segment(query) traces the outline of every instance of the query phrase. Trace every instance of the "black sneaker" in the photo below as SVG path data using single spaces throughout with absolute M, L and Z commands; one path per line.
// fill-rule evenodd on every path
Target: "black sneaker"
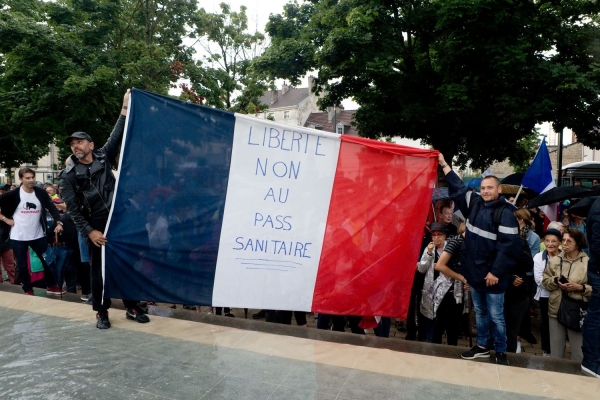
M 127 308 L 126 311 L 126 318 L 141 323 L 146 323 L 150 321 L 148 316 L 134 308 Z
M 508 366 L 509 364 L 506 353 L 502 352 L 503 353 L 498 353 L 497 351 L 496 356 L 496 363 L 500 365 L 504 365 Z
M 98 329 L 109 329 L 111 326 L 111 324 L 108 317 L 108 312 L 102 314 L 98 313 L 97 314 L 96 316 L 97 320 L 97 325 L 96 325 Z
M 149 313 L 148 312 L 148 306 L 146 301 L 141 301 L 137 303 L 136 306 L 139 311 L 145 314 Z
M 600 366 L 596 363 L 590 363 L 582 362 L 581 367 L 581 371 L 586 375 L 597 378 L 600 378 Z
M 461 354 L 462 359 L 467 359 L 469 360 L 477 358 L 486 358 L 490 356 L 490 350 L 482 348 L 477 345 L 476 345 L 471 349 Z

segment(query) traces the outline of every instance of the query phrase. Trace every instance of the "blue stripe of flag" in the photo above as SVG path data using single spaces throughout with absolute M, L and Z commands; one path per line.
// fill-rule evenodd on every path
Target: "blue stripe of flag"
M 551 183 L 553 182 L 552 171 L 552 166 L 546 144 L 545 137 L 541 143 L 537 153 L 528 170 L 522 180 L 522 185 L 538 193 L 542 193 L 545 188 Z
M 118 187 L 113 203 L 114 208 L 107 235 L 105 292 L 110 297 L 137 300 L 147 300 L 181 304 L 211 305 L 218 247 L 230 165 L 235 119 L 234 114 L 173 99 L 168 97 L 134 89 L 122 157 Z

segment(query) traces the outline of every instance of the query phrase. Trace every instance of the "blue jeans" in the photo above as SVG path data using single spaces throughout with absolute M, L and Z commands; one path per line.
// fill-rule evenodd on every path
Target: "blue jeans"
M 477 337 L 476 344 L 489 350 L 490 332 L 490 321 L 492 322 L 493 328 L 493 336 L 494 350 L 498 353 L 502 353 L 506 352 L 507 347 L 506 326 L 504 316 L 504 293 L 500 294 L 494 294 L 481 290 L 470 289 L 472 299 L 476 316 Z
M 585 317 L 582 329 L 582 341 L 583 361 L 586 363 L 595 363 L 600 364 L 600 270 L 593 271 L 588 269 L 587 273 L 588 285 L 592 285 L 592 294 L 589 301 L 587 313 Z
M 85 263 L 89 263 L 90 262 L 90 258 L 89 251 L 86 239 L 80 232 L 77 232 L 78 236 L 78 241 L 80 254 L 81 262 Z

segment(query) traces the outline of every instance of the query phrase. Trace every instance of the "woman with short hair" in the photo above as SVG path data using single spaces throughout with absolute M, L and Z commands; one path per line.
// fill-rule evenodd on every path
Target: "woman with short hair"
M 563 252 L 549 260 L 548 265 L 544 272 L 542 284 L 549 292 L 548 307 L 551 357 L 563 359 L 567 334 L 568 334 L 571 350 L 571 360 L 581 362 L 583 357 L 581 348 L 582 344 L 581 330 L 567 327 L 561 324 L 557 319 L 563 296 L 569 296 L 572 300 L 588 302 L 593 288 L 587 282 L 588 255 L 580 250 L 587 247 L 587 241 L 582 232 L 576 229 L 568 228 L 563 235 L 562 243 Z M 573 317 L 578 318 L 578 314 Z

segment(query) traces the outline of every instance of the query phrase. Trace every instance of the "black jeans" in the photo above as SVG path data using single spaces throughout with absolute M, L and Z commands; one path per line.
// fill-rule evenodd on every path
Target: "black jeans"
M 505 304 L 504 309 L 506 327 L 507 347 L 507 352 L 515 353 L 517 348 L 517 339 L 524 315 L 528 312 L 529 306 L 529 298 L 527 297 L 512 304 Z
M 292 317 L 292 313 L 295 317 L 295 319 L 298 326 L 302 326 L 307 324 L 306 312 L 293 311 L 278 311 L 279 317 L 279 323 L 284 324 L 291 325 Z
M 346 324 L 344 316 L 322 314 L 318 314 L 317 325 L 317 329 L 322 329 L 329 330 L 330 324 L 331 322 L 332 326 L 332 330 L 341 332 L 345 332 L 345 326 Z
M 538 302 L 540 307 L 541 323 L 541 330 L 540 334 L 541 338 L 541 344 L 542 350 L 548 354 L 550 354 L 550 345 L 549 322 L 548 307 L 549 299 L 546 297 L 540 297 Z
M 447 292 L 437 310 L 436 315 L 435 326 L 433 336 L 433 343 L 441 344 L 444 331 L 447 333 L 447 345 L 458 346 L 458 337 L 460 332 L 461 322 L 461 318 L 463 310 L 463 303 L 456 303 L 453 292 Z
M 79 248 L 75 248 L 70 259 L 69 266 L 65 274 L 65 279 L 67 287 L 67 292 L 72 293 L 77 293 L 77 283 L 81 284 L 81 293 L 84 295 L 89 295 L 91 291 L 90 284 L 90 267 L 88 262 L 81 262 L 80 252 Z
M 12 240 L 12 245 L 16 263 L 16 275 L 19 282 L 20 280 L 24 293 L 33 290 L 27 262 L 27 256 L 29 246 L 35 252 L 43 265 L 45 282 L 47 287 L 51 287 L 56 285 L 56 279 L 44 260 L 43 255 L 48 246 L 47 239 L 45 236 L 38 239 L 27 241 L 22 241 Z
M 223 307 L 215 307 L 215 315 L 222 315 L 223 309 Z M 224 308 L 225 314 L 230 314 L 231 309 L 229 307 L 226 307 Z
M 411 295 L 407 317 L 406 332 L 407 330 L 407 338 L 414 340 L 418 337 L 419 341 L 425 341 L 426 336 L 425 321 L 425 317 L 420 313 L 419 308 L 421 301 L 422 292 L 425 276 L 425 275 L 415 270 L 412 288 L 411 289 Z
M 102 248 L 95 245 L 87 237 L 87 242 L 90 254 L 91 274 L 91 289 L 93 310 L 101 314 L 106 313 L 111 305 L 111 298 L 103 296 L 104 284 L 102 274 Z M 94 222 L 94 221 L 90 223 L 94 229 L 104 232 L 106 221 Z M 126 308 L 132 308 L 136 306 L 137 301 L 123 299 L 123 302 Z

